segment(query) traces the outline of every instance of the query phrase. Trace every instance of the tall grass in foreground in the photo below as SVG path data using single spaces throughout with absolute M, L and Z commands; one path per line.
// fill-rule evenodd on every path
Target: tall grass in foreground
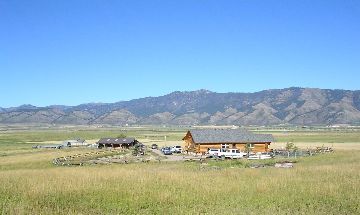
M 151 214 L 283 214 L 360 214 L 360 182 L 360 159 L 357 152 L 348 151 L 308 158 L 301 158 L 293 169 L 252 169 L 226 168 L 219 170 L 201 170 L 198 163 L 139 164 L 77 167 L 65 167 L 43 166 L 45 161 L 38 158 L 42 156 L 48 157 L 50 153 L 36 154 L 33 159 L 27 157 L 27 162 L 35 162 L 30 170 L 22 168 L 16 164 L 16 159 L 10 163 L 14 168 L 0 170 L 0 213 L 5 214 Z

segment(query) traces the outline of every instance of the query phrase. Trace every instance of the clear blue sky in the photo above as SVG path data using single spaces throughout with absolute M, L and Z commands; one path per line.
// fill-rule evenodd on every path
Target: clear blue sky
M 112 102 L 142 97 L 163 95 L 176 90 L 194 90 L 203 88 L 219 92 L 251 92 L 272 88 L 283 88 L 292 86 L 326 88 L 359 89 L 360 83 L 360 0 L 261 0 L 180 0 L 176 1 L 162 0 L 125 1 L 119 0 L 63 0 L 0 0 L 0 107 L 7 107 L 28 104 L 43 106 L 54 104 L 72 105 L 89 102 Z

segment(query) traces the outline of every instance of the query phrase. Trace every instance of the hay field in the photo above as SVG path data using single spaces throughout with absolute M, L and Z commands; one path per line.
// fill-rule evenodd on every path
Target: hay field
M 308 138 L 304 146 L 328 143 L 332 135 L 342 141 L 329 144 L 343 144 L 344 148 L 335 149 L 335 153 L 305 158 L 300 158 L 293 169 L 278 169 L 274 168 L 256 169 L 243 168 L 237 162 L 227 161 L 218 164 L 221 168 L 202 168 L 197 162 L 151 163 L 84 166 L 78 167 L 60 167 L 52 165 L 51 160 L 56 157 L 86 152 L 93 149 L 70 149 L 62 150 L 40 149 L 31 149 L 31 145 L 65 139 L 77 136 L 95 140 L 105 135 L 112 136 L 122 133 L 131 134 L 135 137 L 166 144 L 182 137 L 184 131 L 149 131 L 97 130 L 99 131 L 48 130 L 46 131 L 8 131 L 0 133 L 0 214 L 7 214 L 200 214 L 360 214 L 360 165 L 359 132 L 312 134 L 313 139 Z M 295 144 L 303 140 L 303 134 L 289 132 L 283 140 L 292 139 Z M 167 142 L 159 137 L 167 134 Z M 304 136 L 308 133 L 304 130 Z

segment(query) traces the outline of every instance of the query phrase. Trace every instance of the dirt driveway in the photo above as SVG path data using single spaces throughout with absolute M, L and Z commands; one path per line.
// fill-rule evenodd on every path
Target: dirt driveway
M 162 157 L 166 157 L 167 158 L 161 161 L 183 161 L 193 159 L 193 160 L 196 159 L 200 159 L 200 157 L 198 156 L 186 155 L 179 153 L 181 154 L 165 155 L 159 150 L 157 149 L 150 149 L 152 152 Z

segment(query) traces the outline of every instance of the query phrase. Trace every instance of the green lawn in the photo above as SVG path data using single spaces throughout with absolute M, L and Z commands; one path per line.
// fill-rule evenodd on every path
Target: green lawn
M 360 131 L 358 132 L 340 132 L 338 131 L 334 132 L 330 132 L 326 131 L 324 132 L 297 132 L 277 133 L 273 133 L 274 136 L 278 142 L 309 142 L 309 143 L 313 142 L 334 143 L 353 143 L 355 142 L 360 143 Z

